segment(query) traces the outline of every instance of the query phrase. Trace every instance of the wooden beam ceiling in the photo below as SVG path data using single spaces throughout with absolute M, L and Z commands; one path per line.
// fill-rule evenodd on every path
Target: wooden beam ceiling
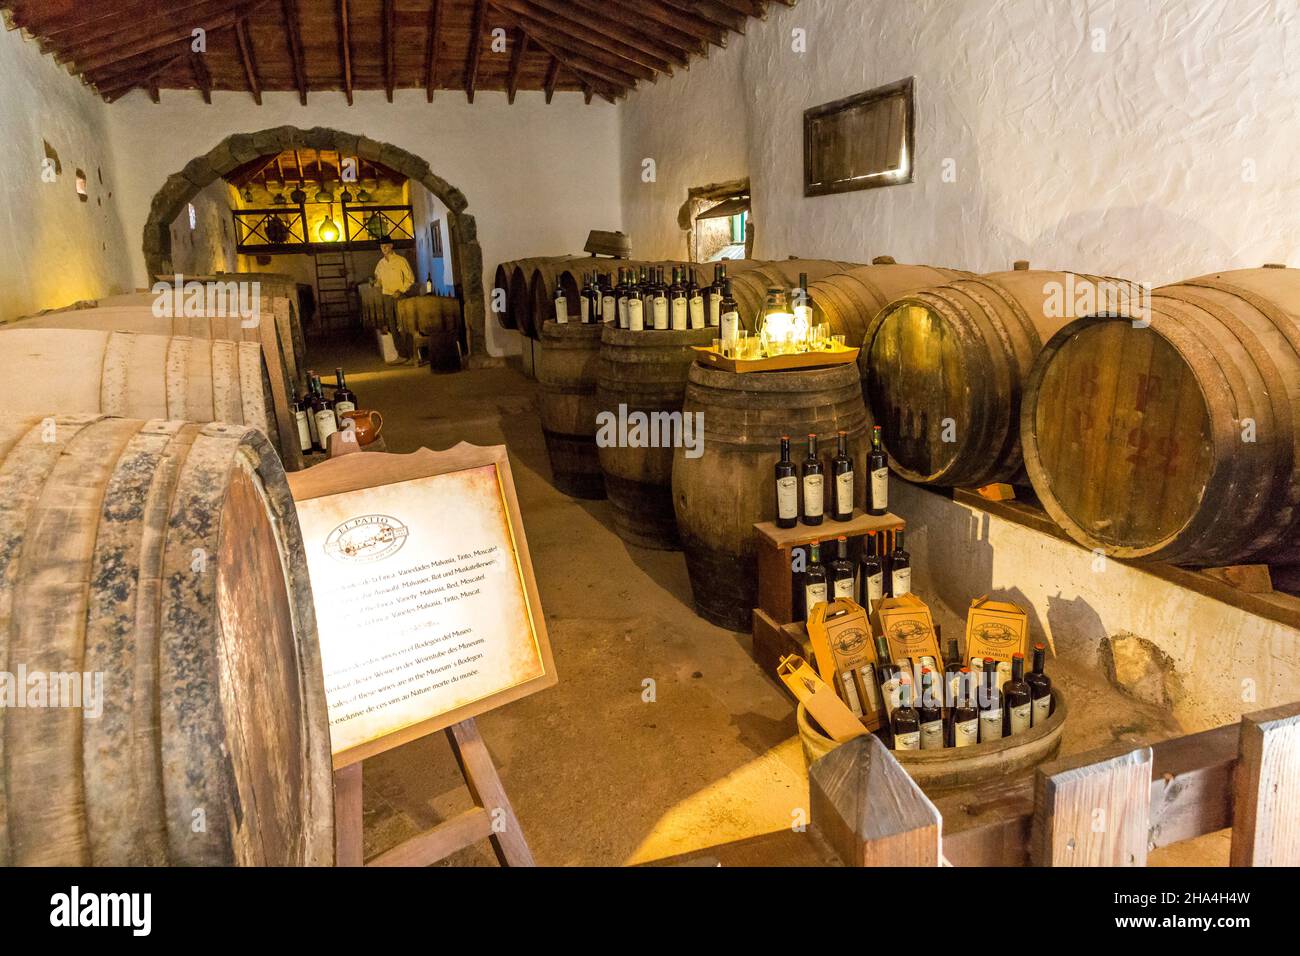
M 569 91 L 614 102 L 643 83 L 686 67 L 711 46 L 725 46 L 729 34 L 743 31 L 751 17 L 765 17 L 774 2 L 792 5 L 796 0 L 97 0 L 90 2 L 16 0 L 6 3 L 12 21 L 110 102 L 138 89 L 156 100 L 162 91 L 191 90 L 210 103 L 217 92 L 243 92 L 260 106 L 266 92 L 293 92 L 304 106 L 311 93 L 338 92 L 352 105 L 357 91 L 382 91 L 390 102 L 398 89 L 423 89 L 430 102 L 438 90 L 460 90 L 471 102 L 484 91 L 502 92 L 512 104 L 521 91 L 543 92 L 549 103 L 556 92 Z

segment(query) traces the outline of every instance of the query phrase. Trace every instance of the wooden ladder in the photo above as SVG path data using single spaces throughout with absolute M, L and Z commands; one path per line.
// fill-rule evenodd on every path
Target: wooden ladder
M 345 328 L 352 323 L 356 311 L 349 286 L 349 273 L 346 252 L 335 252 L 322 252 L 314 255 L 318 314 L 322 328 L 327 331 Z

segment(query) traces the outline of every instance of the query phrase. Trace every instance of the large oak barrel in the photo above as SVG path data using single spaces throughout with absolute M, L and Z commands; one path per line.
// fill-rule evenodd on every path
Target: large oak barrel
M 772 469 L 779 456 L 781 435 L 789 435 L 797 443 L 812 432 L 820 436 L 819 450 L 825 459 L 841 429 L 848 432 L 848 447 L 855 466 L 855 504 L 861 506 L 870 430 L 857 369 L 851 365 L 787 372 L 737 373 L 695 365 L 690 368 L 683 410 L 686 415 L 703 414 L 704 453 L 691 458 L 684 447 L 674 450 L 672 488 L 677 523 L 698 614 L 711 622 L 735 630 L 749 630 L 756 599 L 757 568 L 753 537 L 753 523 L 776 518 Z M 820 529 L 828 540 L 836 536 L 836 522 L 826 519 Z
M 708 346 L 716 334 L 716 329 L 678 331 L 664 330 L 629 331 L 605 324 L 602 333 L 597 380 L 597 407 L 634 426 L 641 414 L 648 420 L 638 433 L 643 437 L 635 446 L 622 440 L 600 444 L 598 454 L 617 534 L 626 542 L 646 548 L 670 550 L 680 547 L 672 497 L 672 447 L 648 447 L 649 437 L 661 435 L 662 415 L 681 412 L 688 374 L 696 355 L 693 346 Z M 636 437 L 629 426 L 628 438 Z
M 807 273 L 810 284 L 829 275 L 842 272 L 860 265 L 859 263 L 812 259 L 771 260 L 756 268 L 744 269 L 745 262 L 727 263 L 727 274 L 731 281 L 733 296 L 739 308 L 741 321 L 746 328 L 754 330 L 756 318 L 763 309 L 768 288 L 779 288 L 786 292 L 798 285 L 800 274 Z M 710 268 L 709 282 L 712 277 Z
M 1027 382 L 1021 421 L 1028 475 L 1048 512 L 1076 541 L 1120 558 L 1145 558 L 1198 567 L 1253 562 L 1300 564 L 1300 271 L 1280 267 L 1222 272 L 1158 288 L 1150 296 L 1150 326 L 1124 318 L 1085 317 L 1061 329 L 1046 345 Z
M 11 671 L 60 676 L 60 695 L 75 690 L 74 675 L 92 675 L 83 706 L 0 707 L 3 772 L 0 779 L 0 863 L 15 865 L 325 865 L 333 861 L 332 774 L 327 712 L 312 599 L 298 522 L 281 465 L 262 433 L 242 426 L 81 416 L 7 417 L 0 425 L 0 650 Z
M 7 382 L 7 412 L 34 415 L 53 409 L 66 413 L 100 413 L 127 418 L 225 422 L 253 426 L 278 443 L 269 383 L 260 348 L 256 343 L 113 331 L 0 327 L 0 381 Z
M 893 300 L 929 287 L 942 285 L 955 279 L 972 277 L 971 273 L 939 267 L 896 263 L 886 257 L 882 257 L 871 264 L 828 275 L 817 281 L 810 280 L 809 298 L 816 318 L 829 324 L 834 334 L 843 334 L 848 347 L 861 347 L 868 327 L 881 309 Z
M 462 322 L 460 301 L 453 297 L 422 295 L 400 299 L 397 303 L 397 321 L 404 340 L 412 345 L 416 339 L 425 340 L 431 370 L 435 372 L 455 372 L 461 369 L 460 332 Z
M 273 322 L 262 321 L 247 324 L 233 308 L 222 315 L 157 314 L 153 305 L 127 304 L 51 311 L 5 324 L 3 329 L 32 328 L 93 329 L 109 331 L 124 331 L 167 336 L 178 335 L 196 338 L 255 342 L 260 345 L 268 372 L 281 453 L 286 467 L 295 470 L 302 467 L 296 420 L 291 406 L 296 394 L 288 371 L 285 352 Z
M 596 394 L 602 324 L 548 322 L 543 325 L 538 377 L 541 388 L 540 417 L 555 486 L 567 495 L 585 499 L 600 499 L 606 496 L 596 443 L 596 418 L 598 410 Z
M 1070 311 L 1088 289 L 1095 295 L 1126 294 L 1135 288 L 1129 281 L 1061 272 L 1020 269 L 957 280 L 896 299 L 879 312 L 869 328 L 859 362 L 866 397 L 894 471 L 917 483 L 962 487 L 1023 480 L 1023 460 L 1019 437 L 1019 411 L 1025 380 L 1043 342 L 1070 320 Z
M 528 325 L 531 321 L 532 309 L 529 297 L 532 272 L 538 264 L 558 259 L 572 259 L 574 254 L 564 256 L 532 257 L 507 261 L 498 265 L 494 273 L 493 297 L 505 308 L 499 310 L 493 304 L 493 310 L 502 327 L 527 333 Z

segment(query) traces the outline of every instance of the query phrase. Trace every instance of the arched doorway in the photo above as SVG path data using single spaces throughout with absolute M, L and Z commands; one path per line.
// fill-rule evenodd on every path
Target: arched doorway
M 462 192 L 432 171 L 427 161 L 399 147 L 362 136 L 322 127 L 305 130 L 288 125 L 249 133 L 234 133 L 169 177 L 153 199 L 144 230 L 143 249 L 149 276 L 170 275 L 173 271 L 170 225 L 190 201 L 211 183 L 258 157 L 298 148 L 336 150 L 380 163 L 423 185 L 447 207 L 448 230 L 458 290 L 463 298 L 470 356 L 486 356 L 482 259 L 474 217 L 466 212 L 468 201 Z

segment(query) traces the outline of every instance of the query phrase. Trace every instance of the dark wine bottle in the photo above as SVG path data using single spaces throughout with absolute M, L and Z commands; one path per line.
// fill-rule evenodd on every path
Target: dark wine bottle
M 305 403 L 301 400 L 295 398 L 291 404 L 291 408 L 294 415 L 299 438 L 300 451 L 304 454 L 310 454 L 314 446 L 312 435 L 313 429 L 310 424 L 310 418 Z
M 1004 722 L 1003 729 L 1003 737 L 1014 736 L 1028 731 L 1031 725 L 1032 700 L 1030 686 L 1024 681 L 1024 655 L 1018 652 L 1012 656 L 1012 671 L 1011 678 L 1005 682 L 1002 688 Z
M 810 546 L 807 568 L 804 573 L 804 595 L 805 617 L 810 616 L 817 604 L 827 602 L 827 570 L 821 563 L 820 542 L 813 541 Z
M 584 283 L 581 293 L 580 316 L 581 324 L 591 324 L 597 320 L 596 313 L 598 309 L 597 301 L 597 294 L 590 273 L 584 273 Z
M 568 305 L 564 290 L 561 284 L 557 280 L 554 296 L 554 308 L 555 312 L 554 317 L 556 322 L 563 324 L 568 323 Z
M 1052 711 L 1051 678 L 1044 673 L 1045 657 L 1045 647 L 1043 643 L 1035 643 L 1033 651 L 1033 664 L 1031 672 L 1025 676 L 1025 682 L 1029 685 L 1032 701 L 1031 726 L 1036 726 L 1048 719 Z
M 857 581 L 857 602 L 870 613 L 875 606 L 884 596 L 884 583 L 883 562 L 879 552 L 879 534 L 871 534 L 867 536 L 865 551 L 859 561 Z
M 848 556 L 848 538 L 842 535 L 837 538 L 836 545 L 836 555 L 829 564 L 830 592 L 831 599 L 845 598 L 854 600 L 854 567 Z
M 948 727 L 948 745 L 957 748 L 971 746 L 979 742 L 979 712 L 976 704 L 974 676 L 969 668 L 961 668 L 956 701 L 949 714 Z
M 311 395 L 310 409 L 316 428 L 316 436 L 320 452 L 325 452 L 329 450 L 329 438 L 337 429 L 337 420 L 328 399 L 325 397 L 319 376 L 312 372 L 310 377 Z
M 668 291 L 670 314 L 670 326 L 673 330 L 684 331 L 689 328 L 689 304 L 685 287 L 683 270 L 674 266 L 673 273 L 673 281 Z
M 801 480 L 803 496 L 802 521 L 809 526 L 822 524 L 824 511 L 824 467 L 816 451 L 817 435 L 808 434 L 808 453 L 801 465 Z
M 346 385 L 344 370 L 340 367 L 335 367 L 336 379 L 333 397 L 334 407 L 336 416 L 345 412 L 357 410 L 357 397 Z
M 981 695 L 979 702 L 979 739 L 981 743 L 1003 738 L 1003 710 L 1001 697 L 997 682 L 996 661 L 990 658 L 984 658 Z
M 705 327 L 707 322 L 705 299 L 703 292 L 697 284 L 693 267 L 687 267 L 685 271 L 686 275 L 685 287 L 688 306 L 688 324 L 691 329 L 701 329 Z
M 867 510 L 871 515 L 885 515 L 888 510 L 888 463 L 881 444 L 881 428 L 877 424 L 872 431 L 872 445 L 868 458 L 867 468 L 869 479 Z
M 740 321 L 738 305 L 733 296 L 731 283 L 730 279 L 724 279 L 719 308 L 720 314 L 719 336 L 724 354 L 733 357 L 737 346 Z
M 615 290 L 613 284 L 614 279 L 609 274 L 601 277 L 602 284 L 601 322 L 606 323 L 615 323 L 617 318 L 617 303 Z
M 668 290 L 663 280 L 663 272 L 662 267 L 656 267 L 654 281 L 652 289 L 652 306 L 653 328 L 657 330 L 667 330 L 670 326 L 670 321 L 668 297 Z
M 727 290 L 726 264 L 718 263 L 715 267 L 715 279 L 706 296 L 707 302 L 707 322 L 710 327 L 719 327 L 721 322 L 722 306 Z
M 852 520 L 854 508 L 854 475 L 853 462 L 847 451 L 847 431 L 840 430 L 837 439 L 837 452 L 831 462 L 832 494 L 832 516 L 836 521 L 846 522 Z
M 944 749 L 944 728 L 942 704 L 942 693 L 935 684 L 935 673 L 927 667 L 922 669 L 921 686 L 921 696 L 918 709 L 921 736 L 920 741 L 921 749 Z
M 894 551 L 890 554 L 889 597 L 899 597 L 911 592 L 911 574 L 910 555 L 905 548 L 905 532 L 901 529 L 895 532 Z
M 903 684 L 899 691 L 899 704 L 891 716 L 891 728 L 893 739 L 893 750 L 919 750 L 921 746 L 921 734 L 920 717 L 917 710 L 912 705 L 912 688 L 910 684 Z
M 627 329 L 627 306 L 630 283 L 627 276 L 627 270 L 620 268 L 618 274 L 618 284 L 616 292 L 616 306 L 617 326 L 622 329 Z
M 956 638 L 949 638 L 947 645 L 944 670 L 944 691 L 945 697 L 944 706 L 949 709 L 954 707 L 960 691 L 960 677 L 964 667 L 959 651 L 958 642 Z
M 885 714 L 887 727 L 898 702 L 898 691 L 903 681 L 903 672 L 891 658 L 887 638 L 883 635 L 876 635 L 875 642 L 877 655 L 876 674 L 881 702 Z
M 631 277 L 632 283 L 629 289 L 627 303 L 628 329 L 632 331 L 643 331 L 646 325 L 645 284 L 645 271 L 643 267 L 639 279 L 634 272 Z
M 795 468 L 790 458 L 790 436 L 781 436 L 780 458 L 775 468 L 776 517 L 775 522 L 778 528 L 792 528 L 798 523 L 799 511 L 798 481 Z

